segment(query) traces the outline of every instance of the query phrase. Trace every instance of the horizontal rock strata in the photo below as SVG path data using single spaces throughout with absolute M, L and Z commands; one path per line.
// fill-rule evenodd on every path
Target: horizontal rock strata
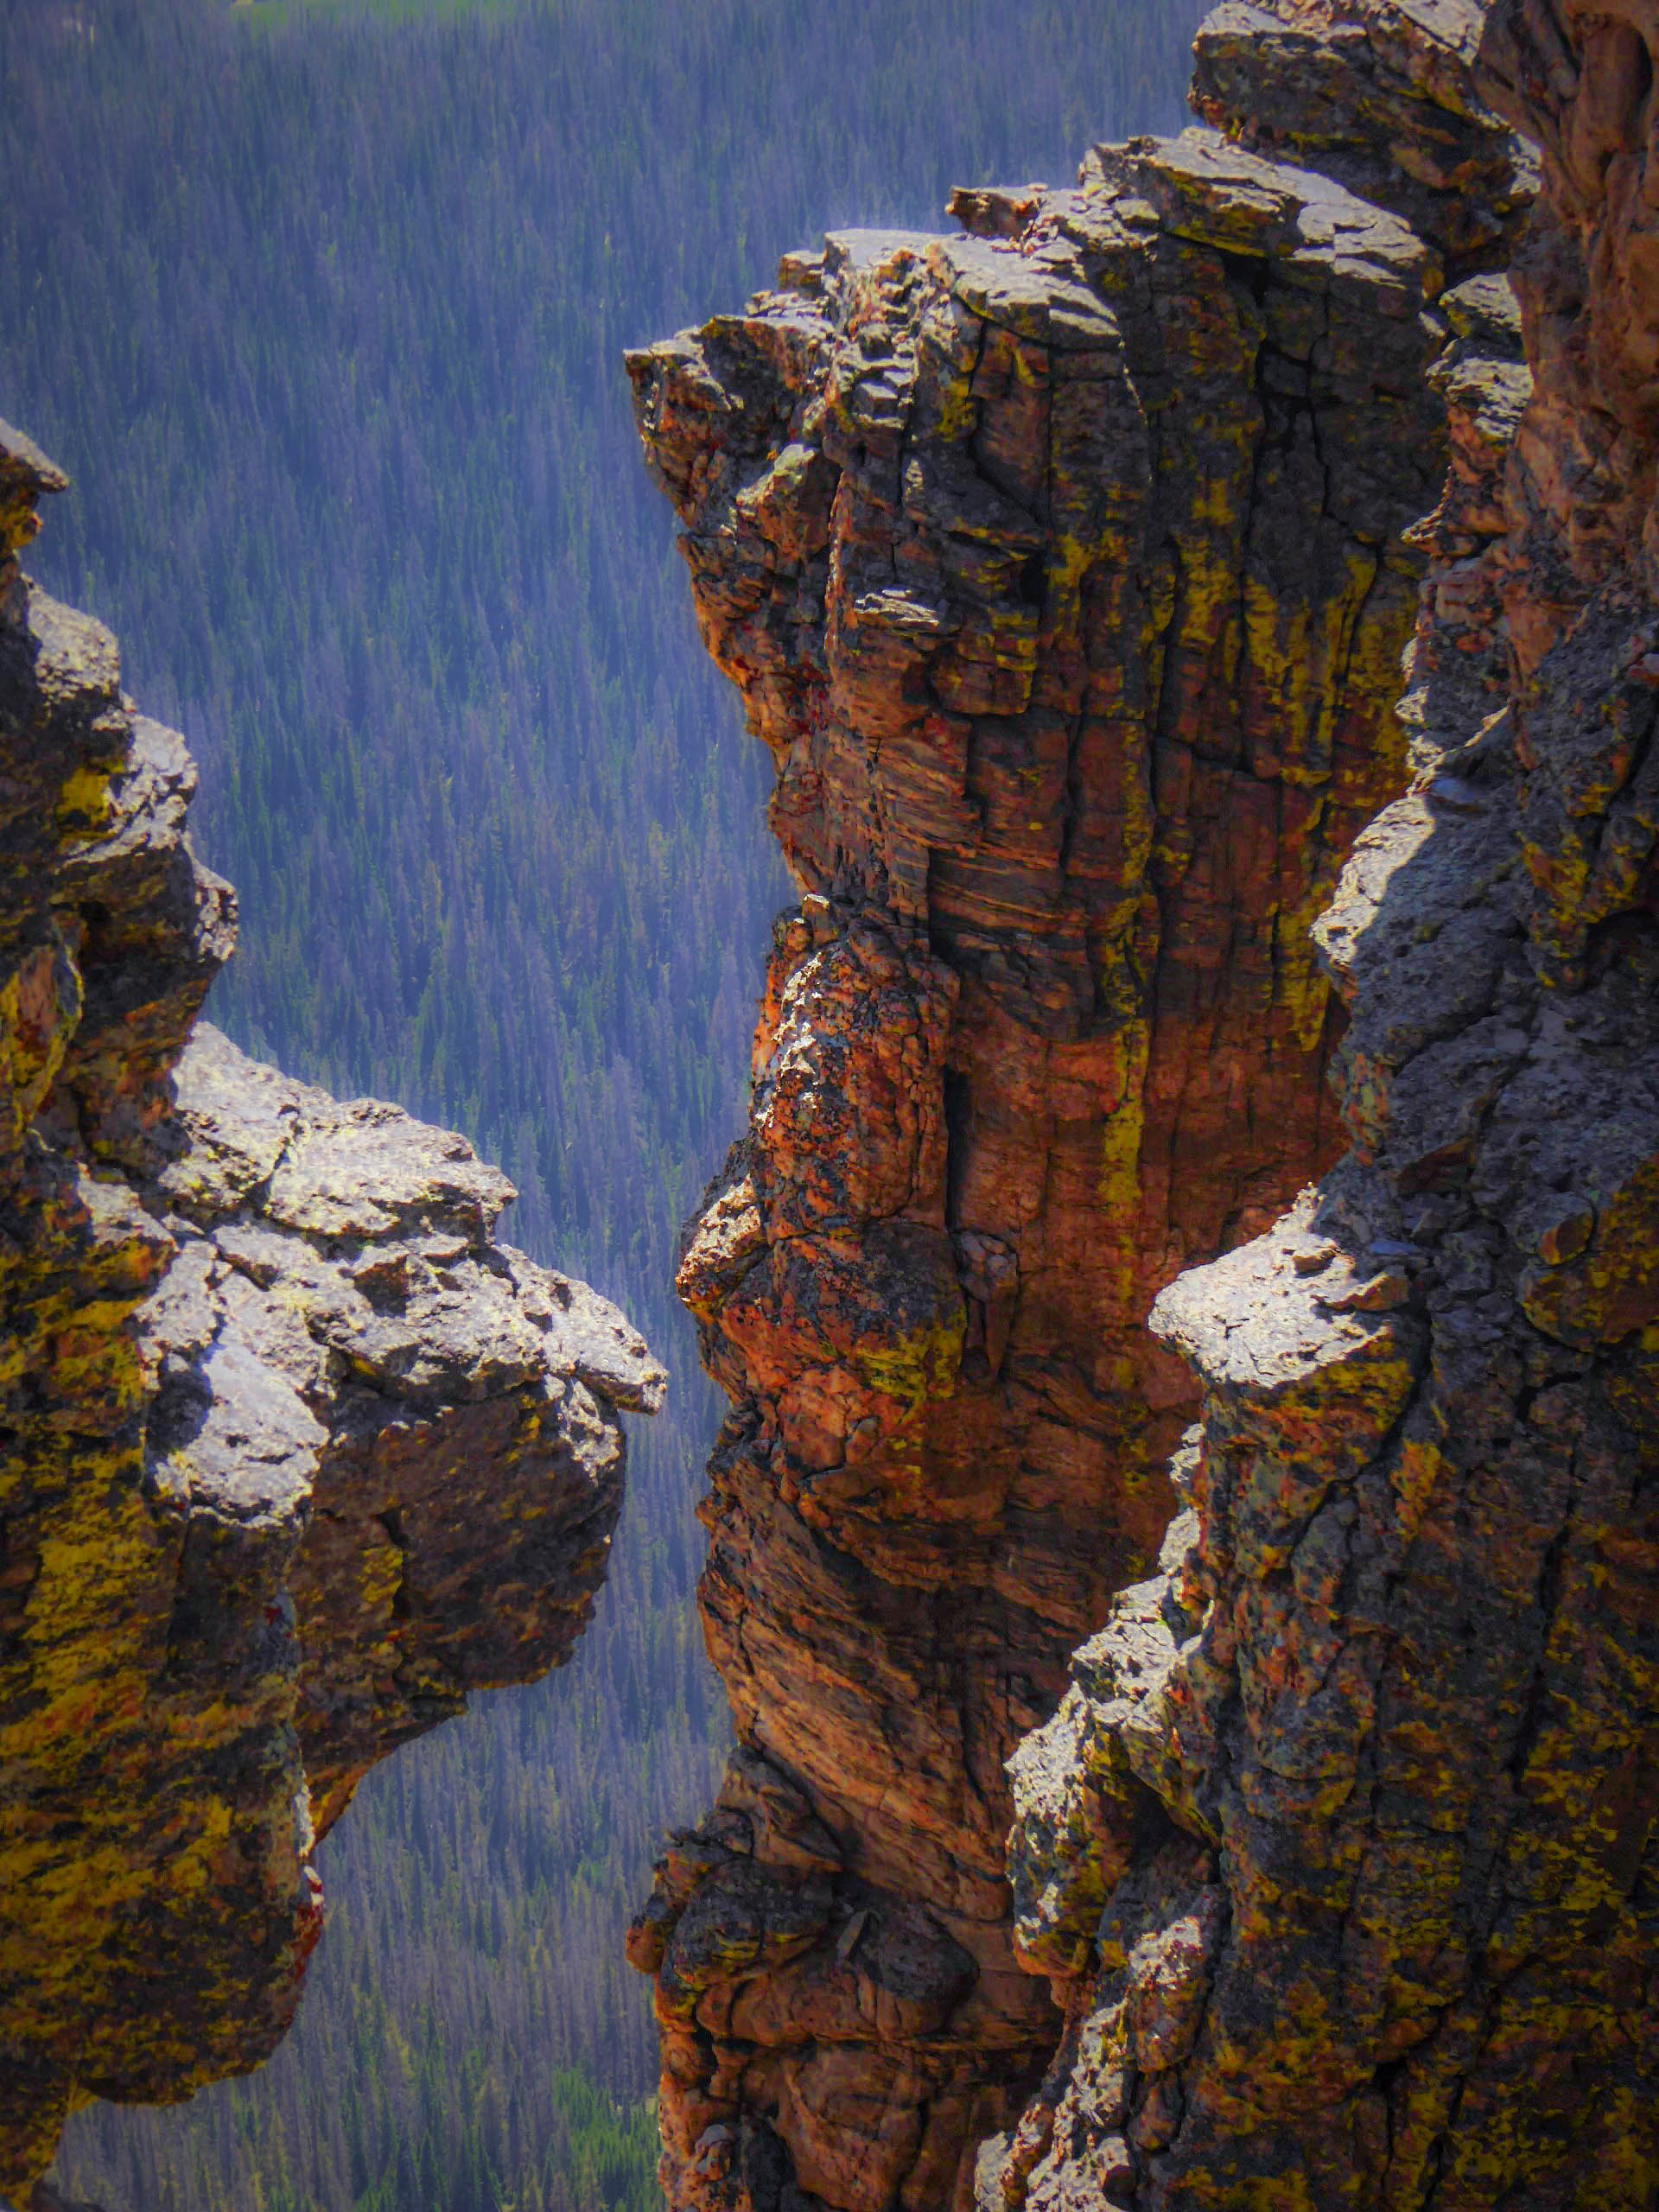
M 0 1495 L 0 2191 L 26 2196 L 71 2108 L 93 2096 L 164 2101 L 267 2056 L 291 2019 L 321 1913 L 312 1848 L 368 1765 L 487 1685 L 531 1679 L 566 1656 L 601 1580 L 624 1471 L 618 1407 L 655 1407 L 664 1378 L 637 1335 L 604 1300 L 493 1241 L 512 1186 L 464 1142 L 376 1101 L 342 1105 L 248 1059 L 195 1016 L 234 936 L 232 893 L 194 858 L 184 826 L 194 773 L 181 739 L 133 710 L 109 632 L 29 584 L 16 562 L 60 474 L 24 437 L 0 425 L 0 1049 L 7 1060 L 0 1146 L 0 1300 L 4 1300 Z
M 984 2208 L 1293 2206 L 1308 2212 L 1637 2212 L 1659 2183 L 1659 581 L 1653 521 L 1659 474 L 1659 188 L 1651 139 L 1659 10 L 1498 2 L 1478 30 L 1484 92 L 1542 149 L 1543 197 L 1514 269 L 1527 366 L 1492 356 L 1505 319 L 1499 293 L 1466 287 L 1459 346 L 1444 369 L 1454 442 L 1445 496 L 1422 536 L 1435 555 L 1410 673 L 1414 784 L 1362 837 L 1316 936 L 1352 1016 L 1340 1058 L 1351 1154 L 1263 1237 L 1179 1280 L 1154 1319 L 1204 1386 L 1204 1419 L 1179 1464 L 1191 1509 L 1170 1528 L 1160 1576 L 1131 1589 L 1080 1652 L 1061 1713 L 1018 1754 L 1013 1855 L 1025 1954 L 1066 2007 L 1065 2039 L 1040 2094 L 981 2162 Z
M 1194 1383 L 1144 1325 L 1154 1298 L 1183 1268 L 1259 1233 L 1337 1147 L 1323 1077 L 1340 1028 L 1309 937 L 1363 822 L 1407 779 L 1406 725 L 1394 710 L 1425 557 L 1407 533 L 1433 502 L 1446 466 L 1446 407 L 1426 372 L 1458 336 L 1439 310 L 1450 264 L 1470 331 L 1483 314 L 1469 271 L 1511 228 L 1525 193 L 1510 137 L 1474 99 L 1463 52 L 1397 96 L 1458 141 L 1426 228 L 1293 158 L 1268 158 L 1210 130 L 1091 153 L 1076 188 L 957 194 L 958 236 L 847 232 L 784 263 L 778 292 L 629 359 L 645 454 L 679 514 L 702 633 L 778 766 L 771 821 L 804 896 L 779 925 L 756 1036 L 752 1122 L 688 1231 L 679 1285 L 734 1408 L 711 1463 L 702 1614 L 742 1745 L 711 1815 L 668 1851 L 630 1953 L 656 1979 L 669 2202 L 712 2212 L 925 2212 L 971 2202 L 976 2145 L 1014 2113 L 1052 2055 L 1061 2020 L 1015 1956 L 1003 1850 L 1012 1808 L 1003 1762 L 1061 1696 L 1066 1654 L 1154 1561 L 1173 1502 L 1165 1464 L 1198 1406 Z

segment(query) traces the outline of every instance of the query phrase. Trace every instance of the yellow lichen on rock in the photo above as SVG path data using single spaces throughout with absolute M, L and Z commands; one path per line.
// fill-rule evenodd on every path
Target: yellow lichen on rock
M 25 439 L 0 424 L 0 752 L 13 807 L 0 904 L 1 1192 L 8 1230 L 0 1259 L 0 2193 L 25 2199 L 70 2111 L 95 2095 L 164 2102 L 267 2056 L 291 2019 L 321 1916 L 314 1843 L 372 1763 L 484 1685 L 530 1678 L 562 1658 L 585 1621 L 620 1503 L 623 1448 L 614 1408 L 660 1402 L 662 1372 L 613 1308 L 491 1240 L 511 1187 L 463 1142 L 375 1101 L 346 1107 L 246 1060 L 194 1018 L 233 936 L 231 890 L 195 861 L 184 830 L 194 774 L 181 739 L 130 709 L 109 632 L 35 590 L 14 565 L 40 496 L 64 480 Z M 129 1000 L 110 988 L 127 963 L 143 977 Z

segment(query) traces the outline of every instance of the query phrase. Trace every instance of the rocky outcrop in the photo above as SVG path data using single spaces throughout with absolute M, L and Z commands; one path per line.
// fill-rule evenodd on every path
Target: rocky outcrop
M 69 2110 L 92 2095 L 163 2101 L 265 2057 L 289 2024 L 321 1914 L 312 1848 L 368 1765 L 489 1684 L 529 1680 L 565 1657 L 591 1606 L 620 1500 L 624 1447 L 616 1408 L 658 1404 L 663 1375 L 620 1313 L 493 1239 L 511 1186 L 458 1139 L 372 1100 L 342 1105 L 246 1058 L 195 1017 L 234 935 L 231 891 L 194 858 L 184 827 L 194 774 L 181 739 L 133 710 L 109 632 L 29 584 L 16 561 L 60 474 L 21 435 L 0 425 L 0 1049 L 7 1061 L 0 1153 L 0 1296 L 4 1302 L 0 1522 L 0 2190 L 26 2196 Z
M 1507 261 L 1521 213 L 1536 189 L 1536 159 L 1479 95 L 1476 67 L 1483 11 L 1478 0 L 1223 0 L 1201 25 L 1195 41 L 1192 105 L 1236 144 L 1313 168 L 1363 199 L 1396 213 L 1437 247 L 1451 283 Z
M 1498 295 L 1473 295 L 1462 354 L 1444 373 L 1455 440 L 1411 671 L 1416 777 L 1363 836 L 1315 935 L 1351 1015 L 1339 1061 L 1351 1152 L 1266 1235 L 1173 1285 L 1153 1325 L 1194 1368 L 1205 1409 L 1180 1465 L 1191 1510 L 1171 1527 L 1160 1575 L 1131 1589 L 1079 1653 L 1059 1714 L 1017 1755 L 1013 1853 L 1023 1951 L 1065 2007 L 1065 2041 L 1039 2094 L 981 2162 L 986 2212 L 1077 2205 L 1635 2212 L 1659 2191 L 1659 580 L 1653 516 L 1659 472 L 1659 178 L 1651 137 L 1659 9 L 1498 0 L 1478 30 L 1482 89 L 1542 149 L 1542 198 L 1513 269 L 1527 367 L 1481 372 L 1471 352 L 1502 332 Z
M 1464 20 L 1430 67 L 1402 67 L 1387 44 L 1341 45 L 1323 123 L 1368 199 L 1313 166 L 1316 148 L 1266 127 L 1095 149 L 1073 190 L 958 193 L 956 236 L 848 233 L 784 263 L 778 292 L 629 359 L 646 455 L 679 513 L 702 632 L 779 770 L 771 820 L 804 896 L 779 925 L 756 1036 L 752 1122 L 688 1231 L 679 1282 L 733 1408 L 711 1463 L 702 1614 L 741 1745 L 713 1812 L 666 1853 L 630 1953 L 656 1980 L 669 2202 L 711 2212 L 928 2212 L 970 2203 L 977 2144 L 1014 2116 L 1055 2050 L 1061 2015 L 1017 1958 L 1003 1851 L 1013 1808 L 1003 1763 L 1061 1696 L 1066 1654 L 1154 1565 L 1175 1499 L 1165 1469 L 1198 1402 L 1187 1370 L 1145 1326 L 1154 1299 L 1184 1268 L 1261 1233 L 1340 1142 L 1323 1081 L 1342 1027 L 1309 938 L 1363 823 L 1407 781 L 1408 721 L 1395 711 L 1427 549 L 1411 539 L 1447 465 L 1442 382 L 1473 425 L 1466 529 L 1484 544 L 1492 489 L 1483 406 L 1503 411 L 1516 374 L 1486 335 L 1503 308 L 1475 271 L 1504 248 L 1529 190 L 1513 140 L 1474 95 Z M 1066 1905 L 1080 1971 L 1121 1866 L 1091 1848 Z M 1225 120 L 1249 49 L 1234 10 L 1206 104 Z M 1083 1841 L 1098 1817 L 1086 1780 L 1067 1813 Z M 1445 685 L 1479 683 L 1478 652 L 1447 667 Z M 1332 39 L 1252 10 L 1250 29 Z

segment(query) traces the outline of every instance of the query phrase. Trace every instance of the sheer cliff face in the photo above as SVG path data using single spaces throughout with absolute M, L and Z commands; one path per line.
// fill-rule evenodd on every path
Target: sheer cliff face
M 688 1232 L 679 1284 L 734 1408 L 711 1465 L 703 1617 L 742 1745 L 713 1813 L 668 1853 L 630 1952 L 657 1979 L 667 2190 L 674 2206 L 923 2210 L 970 2202 L 976 2145 L 1017 2109 L 1062 2031 L 1047 1990 L 1016 1961 L 1003 1854 L 1012 1809 L 1004 1761 L 1060 1696 L 1065 1656 L 1154 1559 L 1173 1502 L 1165 1467 L 1198 1402 L 1188 1373 L 1145 1328 L 1152 1300 L 1183 1268 L 1260 1232 L 1340 1143 L 1322 1079 L 1338 1029 L 1309 933 L 1362 824 L 1407 779 L 1398 676 L 1421 575 L 1404 531 L 1433 504 L 1446 465 L 1445 405 L 1426 373 L 1448 332 L 1433 303 L 1505 236 L 1523 193 L 1509 136 L 1471 94 L 1465 42 L 1414 73 L 1379 48 L 1348 54 L 1348 137 L 1372 159 L 1371 111 L 1406 118 L 1426 151 L 1385 207 L 1309 168 L 1201 132 L 1091 154 L 1076 190 L 959 193 L 957 237 L 851 233 L 784 264 L 779 292 L 629 359 L 646 454 L 679 513 L 702 632 L 779 767 L 772 822 L 806 895 L 779 925 L 755 1043 L 752 1123 Z M 1083 1964 L 1118 1868 L 1094 1853 L 1069 1904 L 1068 1967 Z M 1233 69 L 1268 17 L 1254 10 L 1218 33 L 1214 66 Z M 1081 1835 L 1096 1810 L 1087 1780 L 1065 1815 Z
M 1543 193 L 1513 270 L 1530 378 L 1448 365 L 1455 440 L 1412 671 L 1419 775 L 1363 836 L 1316 934 L 1352 1017 L 1341 1053 L 1349 1156 L 1267 1235 L 1166 1291 L 1153 1325 L 1194 1367 L 1205 1408 L 1185 1469 L 1193 1510 L 1171 1529 L 1165 1575 L 1131 1590 L 1079 1654 L 1061 1713 L 1018 1754 L 1013 1855 L 1025 1953 L 1066 2005 L 1066 2036 L 1042 2092 L 981 2164 L 986 2211 L 1078 2204 L 1637 2210 L 1659 2190 L 1659 546 L 1654 504 L 1659 452 L 1659 177 L 1652 132 L 1659 10 L 1498 1 L 1480 40 L 1481 86 L 1542 150 Z
M 69 2110 L 92 2095 L 164 2101 L 267 2056 L 290 2020 L 321 1914 L 311 1849 L 368 1765 L 489 1684 L 526 1680 L 563 1660 L 588 1615 L 620 1498 L 624 1444 L 614 1408 L 658 1402 L 661 1372 L 614 1309 L 492 1239 L 511 1187 L 462 1141 L 374 1101 L 343 1105 L 247 1060 L 194 1017 L 234 935 L 231 891 L 194 859 L 184 830 L 194 774 L 181 739 L 133 711 L 108 632 L 29 586 L 16 564 L 41 498 L 64 480 L 29 442 L 0 424 L 0 1047 L 7 1065 L 0 1142 L 0 2191 L 26 2195 Z

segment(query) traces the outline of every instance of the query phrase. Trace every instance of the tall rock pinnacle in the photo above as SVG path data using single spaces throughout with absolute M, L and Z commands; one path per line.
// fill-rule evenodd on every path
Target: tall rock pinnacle
M 646 457 L 677 507 L 702 635 L 778 766 L 771 821 L 804 896 L 779 926 L 755 1044 L 752 1122 L 688 1231 L 678 1282 L 733 1408 L 711 1464 L 702 1612 L 741 1742 L 715 1808 L 668 1851 L 630 1950 L 657 1980 L 667 2194 L 697 2212 L 940 2212 L 971 2202 L 978 2145 L 1013 2120 L 1052 2059 L 1064 2022 L 1041 1979 L 1022 1970 L 1003 1855 L 1014 1808 L 1004 1763 L 1060 1698 L 1068 1653 L 1153 1565 L 1176 1501 L 1166 1468 L 1199 1400 L 1185 1366 L 1146 1326 L 1154 1300 L 1182 1270 L 1262 1232 L 1342 1141 L 1325 1080 L 1343 1025 L 1311 938 L 1363 824 L 1409 777 L 1398 665 L 1415 622 L 1426 549 L 1414 532 L 1446 469 L 1446 402 L 1428 373 L 1477 308 L 1481 268 L 1503 257 L 1530 189 L 1515 140 L 1474 91 L 1468 10 L 1433 50 L 1348 35 L 1310 11 L 1224 10 L 1207 47 L 1209 129 L 1090 153 L 1076 187 L 958 193 L 957 236 L 847 232 L 783 264 L 779 290 L 628 360 Z M 1093 1783 L 1067 1798 L 1054 1858 L 1077 1872 L 1053 1936 L 1066 1994 L 1140 1834 L 1092 1851 Z M 1281 77 L 1312 49 L 1326 58 L 1317 148 L 1235 111 L 1238 87 Z

